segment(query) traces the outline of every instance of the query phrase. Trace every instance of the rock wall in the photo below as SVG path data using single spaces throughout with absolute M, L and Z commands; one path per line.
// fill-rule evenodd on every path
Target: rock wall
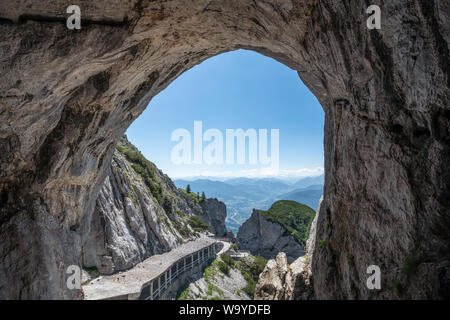
M 275 259 L 269 260 L 264 270 L 261 274 L 255 289 L 254 300 L 310 300 L 314 299 L 314 289 L 313 289 L 311 269 L 309 267 L 309 261 L 307 256 L 300 257 L 291 264 L 288 265 L 286 254 L 282 252 L 280 252 Z
M 321 103 L 325 111 L 325 174 L 324 197 L 317 221 L 316 247 L 312 261 L 315 293 L 318 298 L 449 298 L 450 213 L 450 135 L 449 78 L 450 6 L 448 0 L 375 0 L 370 3 L 381 6 L 381 29 L 369 30 L 366 25 L 368 2 L 358 0 L 253 0 L 231 1 L 214 0 L 124 1 L 115 0 L 81 1 L 83 23 L 80 31 L 68 31 L 66 24 L 68 2 L 64 0 L 31 2 L 18 0 L 13 7 L 6 0 L 0 3 L 0 190 L 0 298 L 69 299 L 82 297 L 80 290 L 69 290 L 65 285 L 67 266 L 81 264 L 82 248 L 87 238 L 90 219 L 109 167 L 116 144 L 131 122 L 138 117 L 153 97 L 183 72 L 214 55 L 239 48 L 250 49 L 274 58 L 295 70 Z M 372 263 L 381 267 L 382 291 L 370 291 L 365 287 L 366 267 Z
M 174 248 L 188 239 L 197 236 L 189 223 L 189 218 L 194 215 L 210 218 L 206 221 L 213 231 L 219 231 L 221 237 L 224 231 L 219 228 L 225 225 L 226 211 L 225 205 L 216 199 L 206 199 L 203 203 L 177 189 L 171 180 L 165 175 L 153 164 L 148 162 L 154 175 L 153 181 L 164 200 L 158 201 L 150 188 L 145 183 L 143 179 L 133 168 L 133 164 L 117 149 L 113 156 L 110 171 L 102 186 L 91 221 L 87 239 L 82 249 L 83 267 L 97 267 L 100 273 L 109 274 L 128 269 L 152 255 L 163 253 Z M 123 137 L 119 145 L 137 151 L 135 147 Z
M 258 210 L 254 209 L 249 219 L 242 224 L 237 233 L 236 239 L 239 249 L 244 250 L 248 250 L 253 254 L 259 254 L 268 259 L 274 259 L 280 251 L 286 254 L 288 262 L 290 263 L 300 256 L 304 254 L 304 250 L 300 244 L 296 242 L 293 236 L 287 234 L 287 232 L 280 224 L 273 222 L 267 220 Z
M 227 237 L 228 233 L 225 225 L 225 221 L 227 214 L 226 207 L 224 203 L 212 198 L 210 198 L 200 202 L 200 205 L 202 209 L 202 218 L 204 222 L 208 224 L 211 228 L 211 230 L 216 236 L 221 237 Z
M 254 298 L 257 300 L 311 300 L 316 299 L 316 294 L 314 288 L 314 279 L 311 268 L 312 256 L 315 251 L 318 214 L 324 197 L 320 198 L 318 210 L 311 224 L 309 237 L 306 243 L 306 254 L 298 258 L 288 266 L 287 261 L 286 254 L 281 252 L 273 259 L 268 261 L 264 270 L 260 276 L 256 285 Z

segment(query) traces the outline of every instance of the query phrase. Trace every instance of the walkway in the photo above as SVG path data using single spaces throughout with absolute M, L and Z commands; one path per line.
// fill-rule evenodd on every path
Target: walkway
M 97 300 L 104 299 L 126 295 L 139 295 L 142 285 L 155 278 L 166 270 L 174 263 L 180 259 L 211 245 L 217 241 L 213 238 L 206 237 L 202 237 L 186 243 L 166 253 L 152 256 L 143 261 L 127 271 L 121 272 L 108 276 L 100 276 L 82 287 L 86 300 Z

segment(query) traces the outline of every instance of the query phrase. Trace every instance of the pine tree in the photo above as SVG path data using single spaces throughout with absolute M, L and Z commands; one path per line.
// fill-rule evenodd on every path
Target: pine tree
M 191 193 L 191 188 L 189 183 L 186 188 L 186 191 L 188 194 Z
M 206 199 L 206 197 L 205 192 L 202 192 L 201 201 L 205 201 Z

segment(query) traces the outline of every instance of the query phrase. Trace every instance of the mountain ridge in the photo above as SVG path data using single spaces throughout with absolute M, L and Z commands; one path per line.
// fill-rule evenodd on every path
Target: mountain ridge
M 318 176 L 304 177 L 290 184 L 279 179 L 269 178 L 236 178 L 220 181 L 205 179 L 183 180 L 185 179 L 174 179 L 174 183 L 181 188 L 185 188 L 189 184 L 191 188 L 194 192 L 205 192 L 207 196 L 218 198 L 226 204 L 228 212 L 226 223 L 227 228 L 236 234 L 239 228 L 250 216 L 253 208 L 259 208 L 263 210 L 269 209 L 270 205 L 278 200 L 292 200 L 306 204 L 316 210 L 322 193 L 323 185 L 323 174 Z

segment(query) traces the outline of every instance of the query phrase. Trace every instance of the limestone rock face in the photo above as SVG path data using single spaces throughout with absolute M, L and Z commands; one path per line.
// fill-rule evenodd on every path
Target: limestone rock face
M 293 236 L 286 234 L 286 230 L 279 224 L 274 222 L 268 221 L 258 210 L 254 209 L 250 218 L 242 224 L 237 233 L 236 240 L 240 249 L 244 250 L 248 250 L 253 254 L 259 254 L 269 259 L 275 258 L 279 252 L 283 252 L 286 254 L 288 262 L 290 263 L 300 256 L 304 254 L 304 250 L 300 244 L 296 242 Z
M 212 198 L 210 198 L 200 202 L 200 205 L 202 209 L 202 215 L 203 221 L 211 227 L 211 231 L 217 236 L 222 237 L 227 237 L 228 235 L 225 224 L 225 220 L 227 215 L 226 207 L 224 203 Z
M 308 260 L 307 256 L 300 257 L 288 266 L 287 261 L 286 254 L 281 252 L 275 257 L 277 258 L 268 261 L 264 270 L 261 274 L 255 289 L 255 294 L 254 298 L 257 300 L 309 300 L 314 299 L 314 292 L 311 280 L 311 271 L 308 265 Z
M 320 102 L 325 112 L 324 145 L 325 167 L 324 198 L 317 218 L 316 243 L 311 263 L 315 295 L 319 299 L 449 298 L 450 170 L 450 134 L 449 79 L 450 5 L 448 0 L 433 1 L 407 0 L 373 1 L 381 7 L 381 29 L 367 29 L 367 2 L 358 0 L 247 0 L 237 1 L 207 0 L 190 1 L 180 0 L 80 1 L 84 22 L 80 31 L 68 31 L 65 21 L 67 2 L 16 0 L 13 5 L 3 0 L 0 7 L 0 233 L 0 298 L 69 299 L 81 297 L 81 291 L 66 288 L 67 267 L 82 264 L 82 250 L 89 236 L 89 222 L 110 166 L 116 143 L 153 97 L 185 71 L 214 55 L 239 48 L 253 50 L 274 58 L 296 71 Z M 382 272 L 382 291 L 369 291 L 365 285 L 367 265 L 377 264 Z M 145 232 L 137 229 L 140 241 Z
M 100 192 L 92 218 L 88 238 L 83 248 L 83 266 L 88 267 L 97 267 L 101 273 L 108 274 L 130 268 L 150 255 L 164 252 L 176 246 L 180 243 L 178 239 L 182 238 L 173 226 L 163 210 L 153 200 L 151 194 L 142 183 L 136 184 L 139 179 L 135 173 L 120 153 L 116 151 L 111 168 L 111 174 L 107 176 Z M 123 196 L 124 189 L 133 188 L 133 194 L 138 200 L 134 202 L 129 198 Z M 168 222 L 168 226 L 158 223 L 158 213 Z M 104 261 L 109 261 L 105 265 Z
M 185 240 L 196 236 L 189 223 L 189 216 L 196 215 L 209 218 L 205 222 L 215 231 L 219 232 L 221 236 L 224 232 L 220 227 L 225 227 L 226 209 L 224 204 L 215 199 L 207 199 L 203 202 L 195 201 L 184 192 L 177 189 L 171 180 L 151 163 L 154 174 L 154 182 L 160 189 L 166 199 L 160 204 L 142 178 L 133 168 L 133 164 L 117 149 L 114 154 L 109 173 L 102 186 L 91 221 L 87 222 L 89 229 L 87 239 L 83 247 L 83 267 L 97 267 L 100 273 L 109 274 L 128 269 L 152 255 L 163 253 L 172 249 L 181 244 Z M 131 149 L 138 150 L 123 137 L 121 144 Z

